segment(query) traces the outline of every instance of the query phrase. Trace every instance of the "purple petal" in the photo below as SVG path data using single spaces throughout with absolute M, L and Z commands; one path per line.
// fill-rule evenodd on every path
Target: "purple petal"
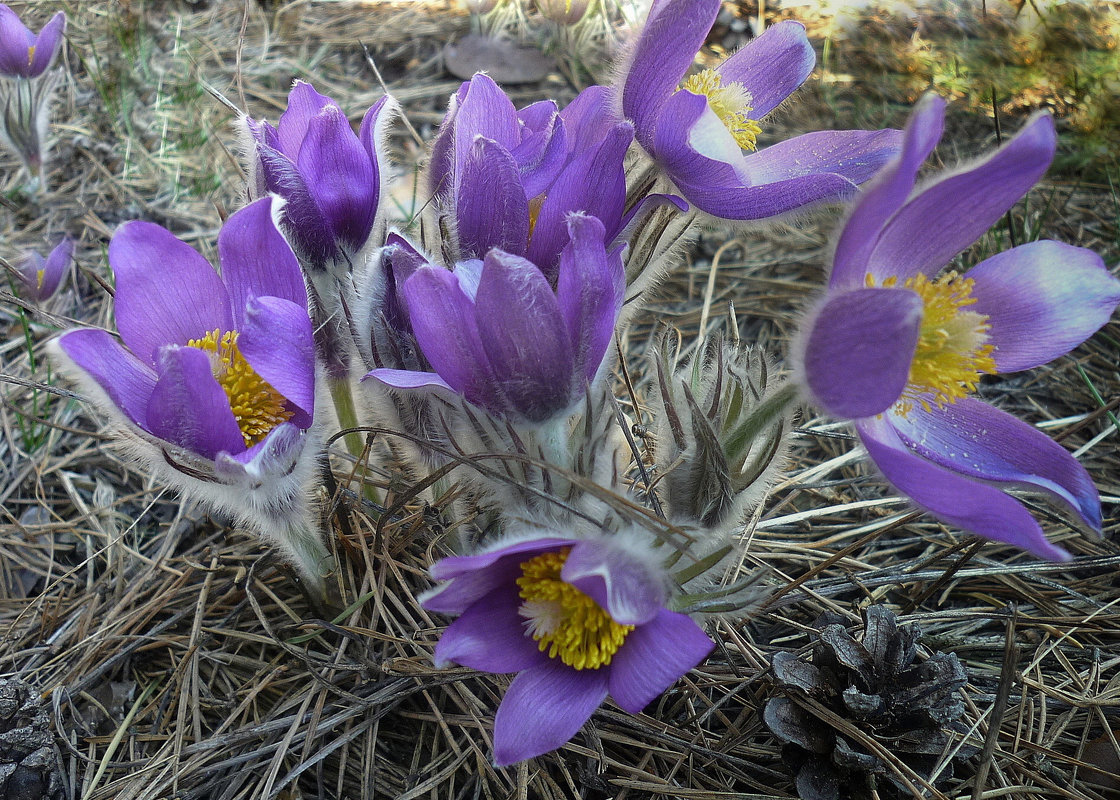
M 443 389 L 453 394 L 458 394 L 453 388 L 436 373 L 386 368 L 378 368 L 367 373 L 362 379 L 371 378 L 391 387 L 405 390 L 418 389 Z
M 837 200 L 855 192 L 855 179 L 865 179 L 895 152 L 897 131 L 820 132 L 806 135 L 743 157 L 720 122 L 712 134 L 693 139 L 692 134 L 701 121 L 714 117 L 704 97 L 681 91 L 670 100 L 675 115 L 665 115 L 657 131 L 655 151 L 658 161 L 687 200 L 715 217 L 740 220 L 761 219 L 793 211 L 812 203 Z M 694 141 L 702 142 L 707 155 L 694 148 Z M 725 140 L 725 147 L 716 147 L 717 140 Z
M 768 27 L 765 31 L 727 59 L 718 69 L 724 85 L 737 81 L 751 94 L 753 107 L 750 116 L 755 119 L 760 119 L 776 107 L 808 78 L 815 65 L 815 53 L 801 22 L 785 21 Z
M 617 123 L 610 110 L 610 90 L 605 86 L 592 85 L 579 93 L 561 112 L 569 153 L 580 153 L 598 147 Z
M 804 380 L 818 405 L 832 415 L 851 420 L 882 413 L 897 401 L 905 388 L 918 340 L 923 313 L 923 302 L 916 293 L 907 289 L 869 288 L 844 292 L 828 297 L 811 322 L 804 346 L 802 365 Z
M 303 430 L 310 426 L 314 412 L 315 390 L 315 354 L 312 325 L 305 306 L 277 297 L 257 297 L 248 302 L 237 345 L 242 354 L 257 373 L 301 412 L 290 420 Z
M 992 354 L 999 372 L 1009 372 L 1031 368 L 1048 362 L 1072 350 L 1108 322 L 1120 299 L 1120 282 L 1106 271 L 1102 258 L 1090 250 L 1052 241 L 1035 241 L 995 255 L 968 271 L 967 278 L 975 280 L 973 295 L 977 301 L 969 310 L 987 316 L 990 325 L 989 340 L 996 348 Z
M 841 200 L 855 193 L 855 185 L 842 176 L 830 173 L 819 173 L 757 186 L 713 185 L 701 185 L 685 182 L 678 174 L 672 177 L 682 195 L 699 209 L 722 219 L 746 221 L 764 219 L 796 211 L 812 204 Z
M 43 274 L 40 290 L 46 299 L 55 294 L 73 259 L 74 241 L 66 235 L 52 250 L 42 266 Z
M 247 303 L 252 297 L 273 296 L 306 307 L 307 299 L 303 276 L 294 252 L 274 224 L 272 213 L 272 197 L 266 197 L 252 203 L 230 216 L 223 225 L 218 238 L 218 248 L 223 278 L 228 291 L 235 324 L 240 328 Z
M 1100 496 L 1085 469 L 1060 445 L 1032 426 L 977 399 L 964 398 L 943 407 L 932 407 L 928 412 L 917 406 L 905 417 L 891 414 L 891 422 L 904 444 L 919 456 L 963 475 L 989 481 L 1039 489 L 1067 503 L 1090 527 L 1099 532 L 1101 528 Z
M 74 241 L 65 235 L 62 240 L 52 250 L 45 260 L 38 252 L 29 252 L 18 268 L 24 293 L 35 302 L 44 302 L 56 293 L 73 259 Z
M 649 554 L 636 554 L 627 550 L 624 545 L 614 541 L 584 540 L 573 547 L 561 571 L 561 579 L 590 597 L 618 623 L 625 625 L 643 625 L 655 617 L 666 601 L 667 593 L 664 572 L 650 560 Z
M 36 45 L 36 37 L 22 22 L 16 13 L 4 4 L 0 4 L 0 73 L 13 76 L 29 77 L 34 57 L 30 49 Z
M 458 191 L 457 181 L 462 176 L 465 162 L 478 136 L 493 140 L 508 151 L 519 142 L 520 136 L 516 111 L 512 102 L 490 77 L 479 72 L 471 80 L 460 104 L 454 120 L 454 172 L 456 183 L 454 190 Z
M 475 139 L 463 164 L 456 201 L 456 214 L 460 247 L 464 258 L 480 258 L 490 249 L 496 247 L 517 254 L 524 254 L 529 234 L 529 216 L 528 203 L 516 162 L 506 149 L 493 140 L 480 137 Z
M 487 357 L 475 318 L 474 303 L 463 291 L 453 274 L 441 268 L 424 266 L 417 270 L 401 287 L 400 292 L 406 304 L 416 340 L 428 362 L 452 388 L 472 402 L 499 413 L 508 406 L 497 386 L 497 379 Z
M 219 452 L 238 453 L 246 449 L 243 437 L 225 392 L 213 376 L 209 354 L 196 348 L 167 345 L 159 351 L 157 365 L 159 376 L 149 399 L 144 428 L 160 438 L 188 449 L 206 458 L 214 458 Z
M 248 483 L 254 488 L 263 488 L 271 481 L 288 476 L 303 452 L 307 439 L 302 429 L 290 423 L 282 423 L 268 433 L 264 439 L 243 452 L 235 454 L 219 453 L 215 460 L 214 469 L 216 475 L 227 480 Z
M 689 91 L 680 91 L 671 96 L 665 103 L 656 127 L 651 150 L 652 155 L 674 182 L 684 181 L 693 184 L 710 184 L 722 186 L 740 186 L 748 184 L 746 166 L 743 150 L 725 125 L 713 111 L 706 97 Z
M 518 614 L 522 602 L 515 584 L 489 593 L 474 603 L 446 629 L 435 648 L 434 655 L 435 666 L 442 668 L 454 663 L 484 672 L 495 673 L 519 672 L 547 661 L 549 657 L 541 652 L 537 642 L 527 633 L 526 620 Z
M 317 92 L 310 83 L 297 80 L 290 91 L 286 110 L 281 116 L 277 127 L 278 149 L 294 162 L 297 160 L 311 119 L 329 105 L 336 105 L 330 98 Z
M 981 236 L 1041 178 L 1053 158 L 1056 140 L 1053 119 L 1044 112 L 1032 117 L 1015 137 L 990 155 L 924 188 L 898 211 L 884 227 L 868 261 L 868 270 L 878 277 L 897 276 L 901 281 L 920 273 L 933 274 Z
M 931 93 L 927 93 L 914 108 L 903 135 L 902 150 L 865 189 L 853 208 L 840 235 L 836 248 L 830 282 L 831 287 L 857 288 L 864 284 L 867 260 L 883 225 L 902 205 L 913 189 L 918 171 L 936 146 L 942 134 L 946 101 Z
M 521 672 L 510 685 L 495 716 L 494 729 L 494 761 L 497 766 L 505 766 L 555 750 L 571 739 L 607 696 L 607 669 L 576 671 L 556 659 Z
M 384 145 L 388 127 L 399 109 L 395 99 L 389 95 L 385 95 L 372 105 L 367 111 L 361 123 L 358 137 L 365 149 L 372 167 L 372 182 L 369 195 L 379 203 L 381 194 L 381 174 L 384 170 L 383 165 L 387 163 L 388 156 L 384 153 Z
M 621 89 L 621 107 L 624 118 L 633 122 L 638 142 L 648 150 L 652 147 L 654 130 L 664 102 L 672 95 L 681 79 L 691 66 L 720 9 L 720 0 L 658 0 L 652 6 L 646 24 L 634 46 Z
M 433 197 L 454 196 L 455 166 L 455 122 L 462 102 L 470 86 L 470 82 L 463 82 L 456 93 L 450 97 L 447 111 L 431 144 L 428 173 L 428 187 Z
M 443 581 L 489 569 L 504 559 L 515 557 L 517 565 L 542 553 L 561 549 L 576 544 L 578 540 L 555 537 L 544 537 L 519 541 L 471 555 L 446 557 L 432 565 L 430 572 L 433 579 Z M 424 601 L 424 607 L 437 610 L 429 601 Z
M 475 301 L 476 321 L 481 342 L 494 373 L 514 409 L 529 420 L 540 421 L 565 408 L 572 403 L 573 353 L 557 299 L 544 276 L 536 266 L 525 259 L 492 249 L 486 256 Z
M 46 25 L 39 31 L 34 53 L 26 73 L 29 78 L 42 74 L 50 64 L 60 47 L 66 24 L 65 13 L 60 11 L 56 13 Z
M 1021 504 L 996 488 L 936 465 L 907 449 L 889 422 L 881 416 L 859 421 L 856 426 L 871 457 L 887 479 L 896 489 L 932 515 L 954 526 L 986 538 L 1007 543 L 1026 550 L 1044 559 L 1059 561 L 1069 560 L 1069 554 L 1049 542 L 1038 524 Z
M 819 173 L 828 173 L 842 176 L 853 184 L 860 184 L 870 179 L 898 152 L 904 133 L 893 128 L 873 131 L 858 130 L 820 131 L 806 134 L 783 141 L 744 157 L 751 185 L 771 183 Z
M 117 280 L 114 305 L 117 326 L 125 345 L 143 361 L 155 363 L 157 349 L 168 344 L 185 344 L 214 330 L 231 330 L 233 322 L 227 291 L 221 279 L 205 258 L 162 227 L 141 220 L 123 224 L 116 232 L 109 245 L 109 261 Z
M 608 254 L 604 240 L 606 234 L 601 222 L 594 217 L 574 214 L 567 219 L 571 239 L 561 252 L 556 299 L 570 339 L 574 356 L 574 379 L 580 382 L 577 390 L 583 389 L 583 381 L 591 382 L 595 377 L 610 345 L 621 308 L 625 287 L 625 273 L 620 252 Z
M 376 213 L 379 194 L 372 163 L 365 148 L 355 135 L 345 114 L 335 104 L 329 104 L 309 120 L 306 134 L 296 163 L 316 203 L 327 220 L 337 240 L 352 252 L 361 248 L 370 234 Z
M 538 111 L 551 111 L 546 125 L 539 130 L 526 130 L 520 143 L 510 151 L 520 171 L 520 178 L 526 197 L 533 198 L 545 191 L 553 182 L 565 164 L 570 148 L 567 142 L 565 127 L 553 101 L 542 101 L 520 112 L 523 119 L 528 111 L 540 107 Z
M 621 226 L 626 194 L 625 173 L 623 159 L 633 137 L 633 129 L 627 122 L 612 127 L 607 136 L 596 148 L 576 155 L 575 159 L 562 171 L 549 191 L 540 209 L 528 248 L 528 257 L 551 279 L 555 276 L 558 256 L 568 240 L 568 216 L 574 212 L 583 212 L 600 220 L 607 232 L 613 235 Z
M 258 145 L 258 154 L 266 189 L 281 196 L 286 201 L 282 211 L 285 232 L 291 237 L 292 244 L 299 254 L 318 266 L 337 257 L 338 253 L 334 232 L 295 164 L 276 149 L 263 145 Z
M 704 659 L 716 645 L 698 624 L 686 615 L 660 609 L 654 619 L 630 632 L 621 648 L 614 656 L 610 665 L 609 689 L 611 696 L 620 707 L 631 714 L 638 714 L 654 699 Z
M 145 427 L 147 404 L 156 382 L 156 375 L 149 365 L 143 363 L 121 345 L 115 337 L 103 330 L 84 329 L 66 332 L 57 338 L 58 345 L 62 352 L 95 381 L 130 420 L 139 426 Z
M 430 572 L 433 579 L 448 582 L 438 586 L 420 600 L 425 609 L 442 613 L 455 614 L 461 613 L 483 597 L 502 586 L 512 585 L 521 574 L 521 564 L 542 553 L 556 550 L 575 544 L 574 540 L 549 537 L 522 541 L 477 554 L 444 558 L 432 565 Z

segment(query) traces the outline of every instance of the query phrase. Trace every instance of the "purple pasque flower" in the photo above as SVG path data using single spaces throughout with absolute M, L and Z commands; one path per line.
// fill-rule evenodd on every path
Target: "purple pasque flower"
M 381 219 L 378 214 L 386 181 L 383 175 L 387 161 L 383 146 L 385 131 L 394 114 L 397 102 L 387 94 L 367 110 L 356 136 L 339 104 L 302 81 L 296 81 L 289 95 L 287 108 L 276 126 L 244 116 L 243 124 L 250 137 L 249 168 L 249 193 L 251 200 L 274 191 L 286 200 L 282 218 L 297 253 L 315 267 L 352 258 L 364 246 Z
M 619 247 L 608 252 L 603 224 L 595 217 L 573 213 L 568 219 L 569 240 L 561 252 L 555 290 L 534 262 L 493 247 L 482 260 L 461 261 L 452 272 L 435 265 L 416 266 L 411 259 L 397 259 L 396 268 L 413 264 L 411 275 L 395 275 L 413 335 L 434 373 L 378 368 L 366 375 L 395 388 L 451 391 L 499 417 L 537 423 L 552 419 L 571 408 L 600 373 L 622 304 L 625 280 Z
M 114 308 L 120 340 L 104 330 L 86 329 L 67 332 L 57 339 L 60 350 L 104 391 L 129 422 L 152 436 L 208 459 L 229 458 L 244 464 L 250 462 L 264 447 L 264 442 L 284 425 L 307 430 L 314 414 L 315 377 L 311 323 L 306 310 L 306 293 L 296 258 L 271 219 L 271 197 L 254 202 L 230 217 L 219 234 L 220 276 L 203 256 L 161 226 L 141 221 L 126 222 L 114 235 L 109 245 L 109 259 L 116 281 Z
M 1033 427 L 970 396 L 984 374 L 1030 369 L 1067 353 L 1107 322 L 1120 300 L 1120 283 L 1107 272 L 1100 257 L 1088 250 L 1052 241 L 1037 241 L 994 255 L 962 274 L 942 269 L 997 221 L 1044 174 L 1054 155 L 1055 131 L 1049 114 L 1034 115 L 1014 138 L 989 155 L 914 190 L 916 174 L 941 137 L 945 101 L 928 94 L 915 109 L 905 132 L 902 151 L 860 196 L 838 238 L 828 291 L 801 333 L 800 377 L 810 396 L 828 413 L 852 419 L 874 462 L 894 486 L 939 519 L 979 535 L 1021 547 L 1047 559 L 1065 559 L 1069 555 L 1047 541 L 1037 521 L 1004 489 L 1025 488 L 1042 492 L 1068 505 L 1090 529 L 1101 530 L 1100 498 L 1086 471 L 1062 448 Z
M 491 78 L 481 72 L 463 84 L 453 98 L 433 146 L 428 181 L 439 208 L 455 217 L 460 260 L 481 259 L 492 247 L 531 260 L 554 281 L 561 250 L 568 241 L 567 217 L 576 211 L 598 218 L 611 242 L 624 226 L 626 183 L 623 159 L 634 136 L 631 124 L 610 119 L 604 87 L 589 87 L 562 111 L 551 101 L 541 101 L 519 110 Z
M 51 298 L 58 290 L 73 259 L 74 241 L 66 235 L 52 250 L 46 258 L 34 251 L 29 252 L 18 267 L 18 271 L 22 293 L 36 302 L 43 302 Z
M 636 139 L 688 201 L 713 216 L 736 220 L 758 220 L 793 211 L 817 202 L 841 199 L 852 194 L 856 185 L 868 180 L 898 149 L 899 131 L 817 131 L 756 150 L 758 137 L 765 131 L 764 117 L 803 83 L 814 68 L 815 56 L 801 23 L 785 21 L 771 27 L 717 67 L 693 75 L 681 84 L 720 9 L 720 0 L 655 0 L 644 28 L 631 49 L 617 91 L 617 113 L 634 124 Z
M 66 24 L 66 18 L 63 12 L 57 12 L 36 36 L 22 23 L 17 14 L 4 4 L 0 4 L 0 74 L 21 78 L 32 78 L 41 75 L 48 67 L 60 48 Z
M 117 282 L 113 305 L 120 339 L 101 329 L 66 331 L 53 342 L 55 354 L 150 470 L 170 484 L 226 512 L 281 546 L 311 585 L 322 586 L 322 563 L 328 557 L 310 510 L 310 490 L 319 451 L 315 409 L 316 375 L 315 352 L 303 278 L 295 254 L 273 223 L 272 198 L 263 198 L 230 215 L 218 236 L 221 275 L 199 253 L 159 225 L 135 220 L 120 226 L 109 244 L 109 260 Z
M 501 767 L 557 749 L 574 736 L 609 693 L 619 707 L 635 715 L 710 653 L 715 645 L 699 625 L 686 615 L 668 610 L 669 580 L 654 554 L 618 538 L 571 539 L 542 530 L 478 554 L 446 558 L 431 566 L 432 578 L 445 582 L 420 600 L 425 609 L 459 616 L 442 635 L 433 655 L 438 667 L 454 663 L 490 673 L 517 673 L 498 708 L 494 725 L 494 762 Z

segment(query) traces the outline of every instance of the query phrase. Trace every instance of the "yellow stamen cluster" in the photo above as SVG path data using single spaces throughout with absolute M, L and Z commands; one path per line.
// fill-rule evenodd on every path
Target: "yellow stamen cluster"
M 529 631 L 543 653 L 547 648 L 549 658 L 557 658 L 577 670 L 592 669 L 608 665 L 634 626 L 618 624 L 588 596 L 575 587 L 562 581 L 560 577 L 561 570 L 570 552 L 570 547 L 534 557 L 521 565 L 523 576 L 515 581 L 520 588 L 520 597 L 526 601 L 519 609 L 520 615 L 528 619 Z
M 757 137 L 761 132 L 761 127 L 758 122 L 750 117 L 753 99 L 750 93 L 738 82 L 732 82 L 724 85 L 719 73 L 711 69 L 706 69 L 687 78 L 682 85 L 682 89 L 706 97 L 710 108 L 727 128 L 741 148 L 752 151 L 757 148 Z
M 963 309 L 977 301 L 971 294 L 975 281 L 951 271 L 932 281 L 922 274 L 905 280 L 903 286 L 917 293 L 923 302 L 923 316 L 916 350 L 910 369 L 907 386 L 894 410 L 904 415 L 911 410 L 915 401 L 928 411 L 932 402 L 940 406 L 954 403 L 975 390 L 982 374 L 995 374 L 996 366 L 991 354 L 995 348 L 987 342 L 989 327 L 988 316 Z M 899 281 L 894 277 L 883 280 L 883 287 L 895 287 Z M 874 278 L 869 274 L 866 280 L 867 286 L 874 286 Z
M 256 372 L 241 353 L 237 345 L 238 331 L 229 331 L 223 334 L 217 328 L 200 339 L 191 339 L 187 344 L 210 354 L 213 374 L 228 397 L 232 410 L 243 436 L 246 447 L 250 447 L 260 441 L 277 426 L 293 417 L 293 412 L 287 409 L 285 398 Z

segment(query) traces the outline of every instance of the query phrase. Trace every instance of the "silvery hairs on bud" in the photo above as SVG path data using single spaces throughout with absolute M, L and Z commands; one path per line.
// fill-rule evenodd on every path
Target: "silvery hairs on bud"
M 674 523 L 702 530 L 721 543 L 764 499 L 785 460 L 788 413 L 761 427 L 749 441 L 736 441 L 733 435 L 765 399 L 773 370 L 768 358 L 759 350 L 717 337 L 699 345 L 691 354 L 681 357 L 673 332 L 667 332 L 653 357 L 656 383 L 650 399 L 656 421 L 655 467 L 668 518 Z

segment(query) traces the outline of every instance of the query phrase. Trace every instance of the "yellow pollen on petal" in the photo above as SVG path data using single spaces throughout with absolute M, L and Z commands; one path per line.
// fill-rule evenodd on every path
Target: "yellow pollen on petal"
M 953 403 L 976 390 L 981 374 L 996 374 L 996 364 L 991 354 L 995 348 L 988 342 L 990 326 L 986 315 L 963 309 L 977 302 L 971 294 L 975 281 L 951 271 L 932 281 L 922 274 L 905 280 L 903 286 L 917 293 L 923 303 L 923 316 L 916 350 L 910 369 L 907 386 L 895 407 L 896 412 L 906 415 L 917 402 L 928 412 L 932 403 L 941 407 Z M 888 288 L 898 285 L 896 276 L 884 279 L 881 285 Z M 868 274 L 866 281 L 867 286 L 875 286 L 874 278 Z
M 36 46 L 31 44 L 28 48 L 28 52 L 27 63 L 29 67 L 33 63 Z
M 538 220 L 541 210 L 546 199 L 546 193 L 541 193 L 530 200 L 528 205 L 529 215 L 529 232 L 528 237 L 530 242 Z
M 520 589 L 520 597 L 525 601 L 519 609 L 519 614 L 528 620 L 528 633 L 539 642 L 539 650 L 577 670 L 598 668 L 609 664 L 634 626 L 617 624 L 593 599 L 575 587 L 561 580 L 560 574 L 571 547 L 533 557 L 521 565 L 522 575 L 516 582 Z
M 38 290 L 42 290 L 44 284 L 45 276 L 45 269 L 39 269 L 36 273 L 36 287 Z
M 200 339 L 191 339 L 187 344 L 210 354 L 212 372 L 229 399 L 231 408 L 243 436 L 246 447 L 250 447 L 260 441 L 277 426 L 289 420 L 295 413 L 287 408 L 285 398 L 256 372 L 241 353 L 237 345 L 239 332 L 229 331 L 223 334 L 216 328 Z
M 761 125 L 748 114 L 753 110 L 751 94 L 738 82 L 723 84 L 720 74 L 713 69 L 706 69 L 687 78 L 682 85 L 681 89 L 706 97 L 710 108 L 727 128 L 741 148 L 752 151 L 757 148 L 757 137 L 761 132 Z

